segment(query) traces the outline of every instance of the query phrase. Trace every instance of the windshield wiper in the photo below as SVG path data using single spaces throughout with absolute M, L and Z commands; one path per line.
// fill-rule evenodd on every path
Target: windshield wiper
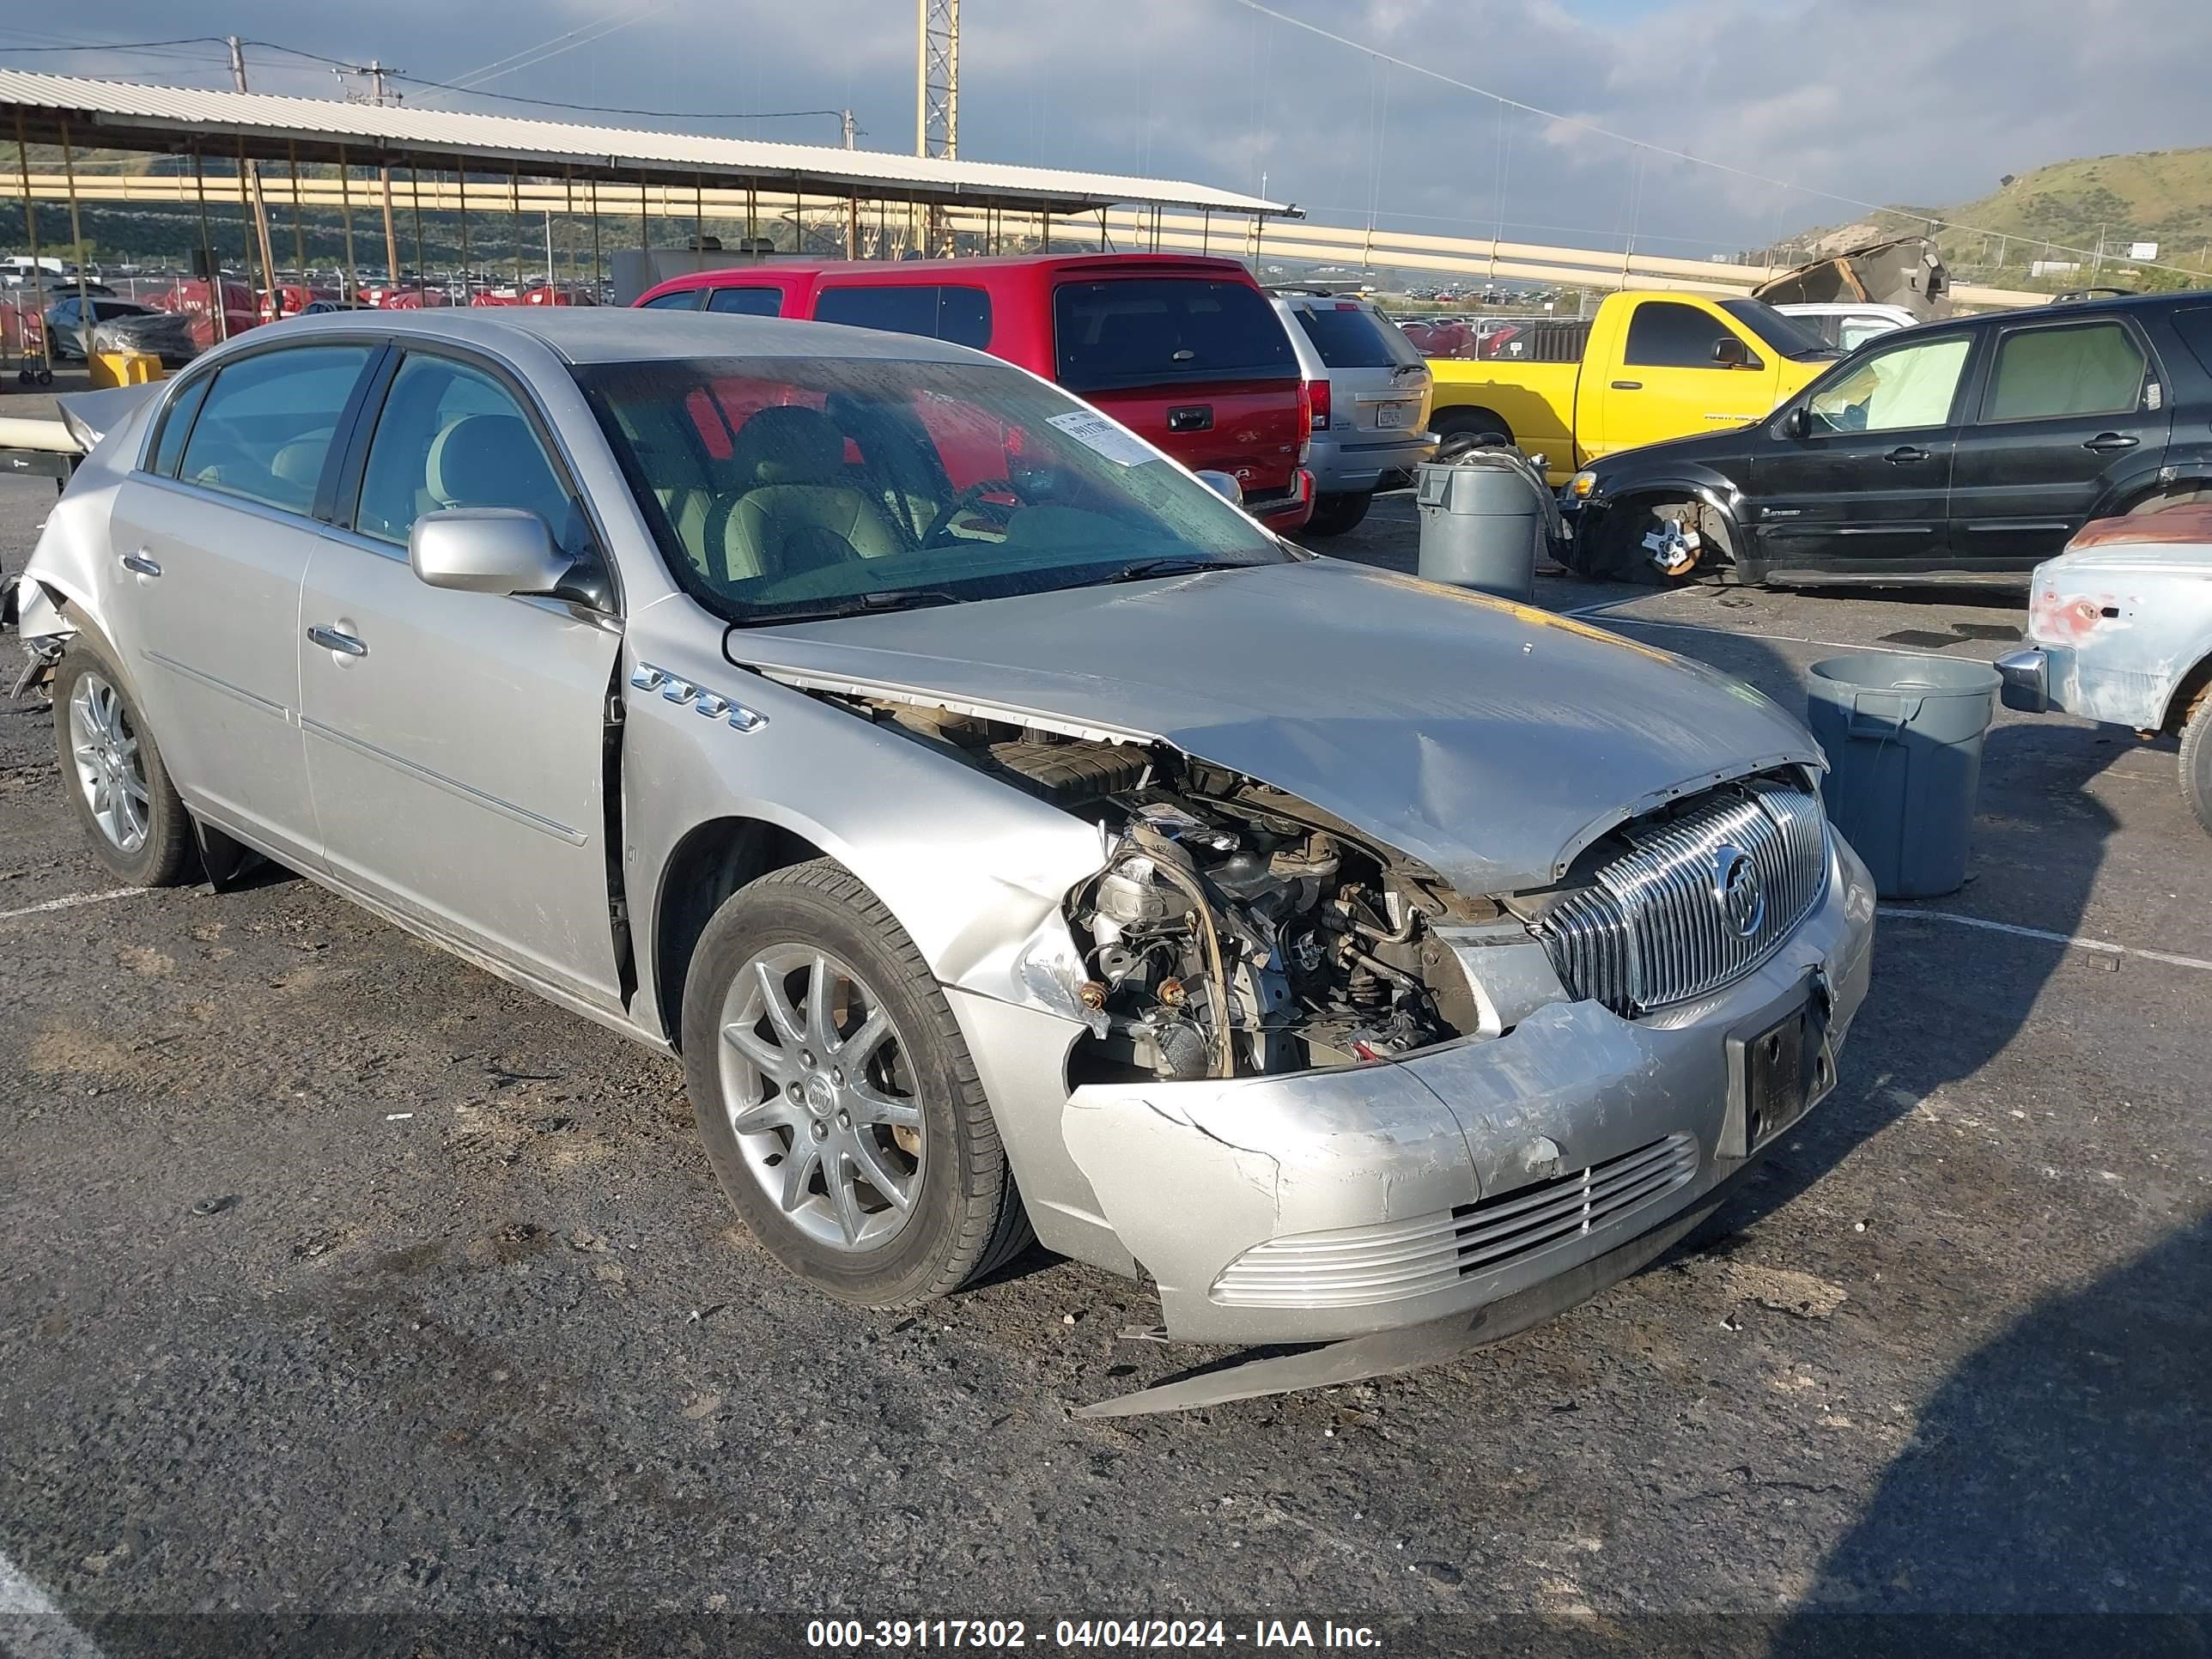
M 759 627 L 835 619 L 919 608 L 958 602 L 951 593 L 935 590 L 909 589 L 874 592 L 807 605 L 797 605 L 750 616 L 732 625 L 741 627 Z
M 1132 563 L 1102 579 L 1105 583 L 1121 583 L 1218 570 L 1253 568 L 1250 562 L 1178 556 L 1161 557 Z

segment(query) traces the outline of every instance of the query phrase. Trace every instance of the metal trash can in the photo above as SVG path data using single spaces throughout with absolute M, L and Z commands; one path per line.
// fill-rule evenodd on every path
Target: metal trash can
M 1926 897 L 1954 892 L 1964 883 L 1984 734 L 1992 720 L 2002 681 L 1988 663 L 1867 651 L 1813 664 L 1808 718 L 1832 765 L 1825 796 L 1831 821 L 1869 867 L 1880 897 Z
M 1449 463 L 1425 462 L 1418 468 L 1417 502 L 1420 520 L 1418 574 L 1425 580 L 1470 587 L 1526 603 L 1533 601 L 1534 568 L 1556 510 L 1544 478 L 1517 449 L 1470 449 Z

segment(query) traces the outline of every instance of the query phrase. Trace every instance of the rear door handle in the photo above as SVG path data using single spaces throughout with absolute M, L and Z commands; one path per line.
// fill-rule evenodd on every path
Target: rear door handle
M 1611 388 L 1620 390 L 1637 390 L 1643 389 L 1643 382 L 1626 380 L 1616 380 L 1610 382 Z
M 1925 461 L 1930 458 L 1928 451 L 1910 446 L 1904 446 L 1889 452 L 1886 458 L 1888 461 L 1897 464 L 1908 464 Z
M 124 568 L 143 577 L 157 578 L 162 574 L 162 567 L 143 549 L 121 556 L 119 562 Z
M 2107 431 L 2085 442 L 2083 447 L 2092 452 L 2108 453 L 2122 451 L 2136 447 L 2140 441 L 2136 437 Z
M 333 652 L 350 657 L 362 658 L 369 653 L 368 645 L 356 637 L 331 625 L 310 625 L 307 629 L 307 635 L 311 641 Z

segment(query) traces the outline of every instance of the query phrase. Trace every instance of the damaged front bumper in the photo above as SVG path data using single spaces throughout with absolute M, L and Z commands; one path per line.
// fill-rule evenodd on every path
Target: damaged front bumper
M 1833 1086 L 1835 1055 L 1865 994 L 1870 967 L 1875 894 L 1865 867 L 1839 837 L 1832 837 L 1827 894 L 1762 967 L 1717 995 L 1631 1022 L 1589 1001 L 1548 1004 L 1496 1039 L 1466 1039 L 1387 1063 L 1281 1076 L 1077 1087 L 1060 1121 L 1067 1152 L 1091 1185 L 1104 1218 L 1157 1283 L 1166 1332 L 1180 1340 L 1246 1343 L 1322 1342 L 1436 1323 L 1583 1272 L 1601 1258 L 1640 1266 L 1623 1247 L 1670 1224 L 1742 1168 L 1755 1150 L 1748 1079 L 1759 1041 L 1808 1008 L 1808 1106 Z

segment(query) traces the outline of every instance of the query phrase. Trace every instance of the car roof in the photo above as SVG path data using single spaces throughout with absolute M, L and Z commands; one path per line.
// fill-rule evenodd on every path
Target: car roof
M 2212 302 L 2212 289 L 2191 289 L 2136 295 L 2066 302 L 2023 309 L 1993 310 L 1972 316 L 1942 319 L 1946 325 L 1961 325 L 1986 327 L 2027 318 L 2057 315 L 2070 317 L 2162 308 L 2179 301 Z
M 1184 274 L 1228 276 L 1249 282 L 1249 271 L 1234 258 L 1193 253 L 1081 252 L 900 260 L 824 260 L 779 257 L 766 262 L 738 264 L 681 274 L 653 285 L 655 290 L 729 283 L 733 276 L 771 281 L 780 276 L 870 276 L 890 283 L 963 276 L 973 282 L 992 277 L 1040 272 L 1106 276 Z
M 816 322 L 734 314 L 604 307 L 514 307 L 349 311 L 295 317 L 283 324 L 294 339 L 324 331 L 358 334 L 364 329 L 400 338 L 447 339 L 494 347 L 525 339 L 538 342 L 574 364 L 726 356 L 811 356 L 866 360 L 969 363 L 998 362 L 984 354 L 923 337 Z

